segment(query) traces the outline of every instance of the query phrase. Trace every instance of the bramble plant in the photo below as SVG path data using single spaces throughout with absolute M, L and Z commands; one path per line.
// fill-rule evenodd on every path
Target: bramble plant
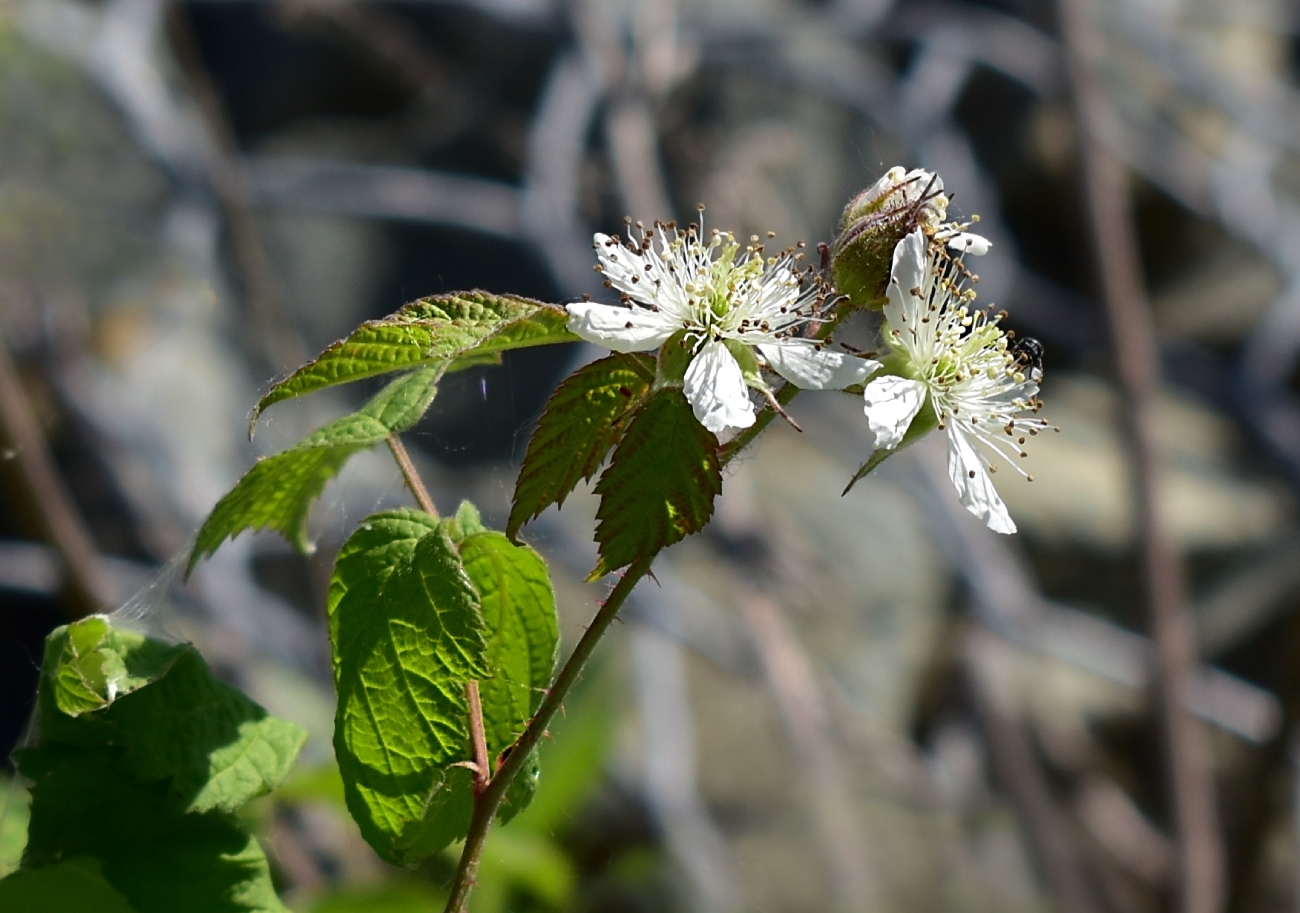
M 337 703 L 334 745 L 348 808 L 368 842 L 385 861 L 408 866 L 464 840 L 446 910 L 465 911 L 488 831 L 528 805 L 539 775 L 538 741 L 627 597 L 661 550 L 706 526 L 722 488 L 723 469 L 767 427 L 803 389 L 834 389 L 860 396 L 876 444 L 849 486 L 895 452 L 935 429 L 946 432 L 951 478 L 963 505 L 999 533 L 1016 529 L 991 482 L 992 459 L 1023 457 L 1026 438 L 1050 426 L 1038 417 L 1039 347 L 1002 331 L 999 316 L 977 308 L 965 256 L 984 254 L 989 242 L 948 220 L 939 176 L 895 167 L 847 204 L 836 241 L 809 264 L 802 245 L 771 255 L 756 235 L 746 243 L 704 224 L 636 226 L 626 239 L 595 235 L 596 266 L 621 302 L 558 305 L 478 291 L 428 297 L 362 326 L 272 387 L 254 408 L 253 423 L 271 405 L 351 381 L 404 371 L 357 412 L 330 423 L 284 452 L 259 460 L 215 507 L 197 535 L 187 569 L 245 530 L 273 529 L 304 550 L 309 506 L 355 452 L 387 444 L 419 506 L 367 516 L 337 554 L 327 605 Z M 0 882 L 4 909 L 49 909 L 52 897 L 69 910 L 281 911 L 262 852 L 234 815 L 240 805 L 283 780 L 304 736 L 212 677 L 193 647 L 163 644 L 118 625 L 111 616 L 86 619 L 49 636 L 40 687 L 38 742 L 15 756 L 21 772 L 34 783 L 30 835 L 21 870 Z M 526 449 L 505 531 L 487 530 L 472 503 L 441 518 L 399 439 L 427 410 L 445 373 L 499 361 L 504 351 L 580 340 L 612 350 L 564 379 L 549 400 Z M 525 524 L 596 476 L 598 561 L 588 582 L 618 573 L 618 580 L 562 666 L 553 591 L 546 563 L 518 537 Z M 861 353 L 835 342 L 835 328 L 859 309 L 881 312 L 881 352 Z

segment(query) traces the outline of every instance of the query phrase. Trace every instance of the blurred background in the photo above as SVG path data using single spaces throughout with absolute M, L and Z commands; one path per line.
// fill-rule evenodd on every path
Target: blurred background
M 1046 347 L 1045 415 L 1063 429 L 1031 446 L 1032 485 L 1008 473 L 997 480 L 1022 533 L 998 538 L 965 513 L 948 484 L 939 441 L 894 457 L 842 499 L 839 492 L 871 447 L 858 399 L 804 395 L 791 408 L 806 433 L 775 426 L 728 476 L 715 524 L 662 556 L 553 730 L 536 802 L 488 846 L 474 911 L 1164 911 L 1179 894 L 1190 820 L 1171 784 L 1143 557 L 1152 538 L 1138 483 L 1159 474 L 1166 534 L 1187 585 L 1173 628 L 1196 647 L 1184 697 L 1205 744 L 1201 846 L 1226 871 L 1222 904 L 1204 895 L 1203 912 L 1300 909 L 1300 526 L 1294 509 L 1300 478 L 1300 16 L 1285 0 L 403 0 L 5 0 L 0 5 L 0 606 L 0 754 L 23 739 L 45 633 L 105 604 L 198 645 L 219 673 L 313 734 L 292 780 L 249 812 L 295 911 L 393 913 L 438 909 L 453 855 L 406 873 L 378 862 L 346 815 L 331 758 L 332 701 L 322 609 L 333 553 L 366 513 L 408 501 L 384 452 L 356 457 L 312 513 L 317 552 L 304 559 L 272 535 L 229 542 L 182 587 L 177 562 L 206 513 L 258 455 L 287 446 L 367 395 L 365 384 L 274 407 L 250 444 L 246 416 L 268 384 L 356 325 L 422 295 L 474 287 L 559 301 L 602 292 L 592 271 L 591 232 L 618 230 L 623 216 L 686 219 L 703 200 L 711 227 L 778 234 L 778 243 L 831 241 L 843 202 L 893 164 L 934 168 L 995 248 L 978 263 L 981 296 Z M 442 510 L 468 496 L 499 526 L 531 425 L 558 379 L 594 352 L 565 347 L 510 353 L 502 366 L 454 374 L 408 442 Z M 525 531 L 554 566 L 569 647 L 605 589 L 578 582 L 594 562 L 591 497 L 581 491 Z M 1136 462 L 1111 340 L 1141 340 L 1150 315 L 1163 378 L 1146 414 L 1153 468 Z M 1112 241 L 1133 281 L 1130 321 L 1108 320 L 1094 246 Z M 25 790 L 1 789 L 0 874 L 14 864 L 25 833 Z

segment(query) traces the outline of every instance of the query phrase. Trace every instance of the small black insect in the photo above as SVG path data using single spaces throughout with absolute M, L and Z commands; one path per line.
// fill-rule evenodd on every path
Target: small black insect
M 1042 379 L 1044 348 L 1040 341 L 1034 338 L 1025 336 L 1012 338 L 1008 346 L 1008 351 L 1015 359 L 1017 363 L 1026 369 L 1025 373 L 1035 380 Z

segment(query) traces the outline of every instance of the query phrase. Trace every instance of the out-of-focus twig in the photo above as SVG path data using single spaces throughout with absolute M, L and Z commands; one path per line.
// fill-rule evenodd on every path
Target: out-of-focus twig
M 828 708 L 810 661 L 776 603 L 760 592 L 751 591 L 739 597 L 738 606 L 747 621 L 766 674 L 768 684 L 793 742 L 810 795 L 815 822 L 830 871 L 836 910 L 877 910 L 882 899 L 874 880 L 867 843 L 854 817 L 855 804 L 839 750 L 830 738 Z
M 0 345 L 0 436 L 7 451 L 0 462 L 5 479 L 25 514 L 31 519 L 34 533 L 49 542 L 58 551 L 66 565 L 65 602 L 69 615 L 75 618 L 105 610 L 116 601 L 112 583 L 103 571 L 97 550 L 68 490 L 57 470 L 28 398 L 5 346 Z
M 1300 723 L 1300 609 L 1293 597 L 1290 616 L 1277 640 L 1276 664 L 1283 709 L 1283 723 L 1274 739 L 1251 760 L 1240 782 L 1246 785 L 1238 801 L 1240 810 L 1233 827 L 1228 853 L 1230 880 L 1227 908 L 1230 913 L 1240 913 L 1253 907 L 1261 887 L 1264 856 L 1263 849 L 1276 819 L 1292 810 L 1277 801 L 1276 784 L 1277 771 L 1292 766 L 1287 763 L 1288 753 L 1294 751 L 1297 728 Z
M 520 238 L 520 190 L 502 182 L 460 174 L 408 167 L 273 155 L 250 155 L 243 158 L 242 167 L 252 193 L 259 207 L 443 225 L 513 239 Z
M 984 733 L 992 768 L 1002 790 L 1016 811 L 1039 865 L 1046 886 L 1060 913 L 1090 913 L 1095 909 L 1066 824 L 1053 800 L 1047 780 L 1026 733 L 1017 722 L 1004 716 L 997 705 L 988 682 L 986 666 L 991 660 L 987 650 L 981 650 L 982 639 L 991 636 L 974 629 L 967 632 L 962 652 L 962 664 L 974 707 Z
M 1154 402 L 1159 386 L 1159 358 L 1152 320 L 1146 304 L 1134 224 L 1123 165 L 1096 139 L 1107 119 L 1107 102 L 1094 68 L 1100 39 L 1085 0 L 1059 0 L 1057 7 L 1068 60 L 1071 84 L 1080 123 L 1080 152 L 1087 212 L 1116 356 L 1118 375 L 1125 391 L 1135 466 L 1136 495 L 1142 538 L 1142 567 L 1157 657 L 1159 714 L 1166 746 L 1170 794 L 1179 855 L 1178 908 L 1185 913 L 1219 913 L 1224 893 L 1223 850 L 1218 830 L 1213 778 L 1208 750 L 1198 724 L 1188 708 L 1195 663 L 1194 638 L 1186 605 L 1182 564 L 1165 522 L 1154 430 Z
M 284 312 L 285 295 L 271 262 L 252 206 L 253 200 L 247 179 L 240 165 L 237 146 L 220 97 L 203 64 L 185 10 L 177 4 L 166 6 L 166 26 L 172 49 L 189 92 L 196 104 L 209 137 L 207 171 L 210 185 L 220 201 L 233 244 L 235 258 L 254 320 L 260 347 L 277 371 L 301 363 L 308 355 L 302 339 L 293 329 Z
M 637 707 L 642 729 L 643 785 L 649 803 L 664 832 L 669 849 L 688 882 L 691 896 L 686 908 L 720 912 L 741 910 L 742 903 L 728 847 L 700 793 L 696 774 L 697 750 L 684 651 L 681 644 L 663 632 L 639 622 L 629 626 Z
M 575 52 L 561 55 L 551 66 L 529 133 L 521 223 L 525 236 L 532 240 L 546 259 L 558 285 L 566 296 L 601 292 L 600 284 L 591 267 L 590 228 L 582 223 L 577 211 L 580 167 L 583 159 L 588 126 L 601 97 L 600 85 L 582 55 Z

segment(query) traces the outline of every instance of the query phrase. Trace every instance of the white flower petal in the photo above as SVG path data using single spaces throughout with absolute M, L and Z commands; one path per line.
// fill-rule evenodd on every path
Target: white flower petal
M 790 339 L 772 344 L 762 344 L 757 347 L 773 370 L 792 383 L 804 389 L 841 389 L 864 381 L 881 366 L 879 362 L 826 348 L 819 350 L 812 340 Z
M 645 351 L 655 349 L 670 337 L 676 327 L 661 314 L 646 309 L 615 306 L 591 302 L 578 302 L 566 305 L 569 314 L 568 329 L 586 340 L 617 352 Z
M 747 428 L 755 422 L 755 414 L 740 365 L 721 341 L 713 341 L 704 345 L 691 361 L 684 378 L 684 393 L 691 405 L 695 416 L 705 428 L 717 435 L 727 428 Z
M 915 319 L 921 308 L 920 300 L 911 290 L 924 288 L 926 277 L 926 266 L 927 239 L 923 231 L 919 229 L 910 233 L 897 244 L 894 250 L 889 284 L 887 289 L 888 303 L 885 308 L 886 317 L 895 329 L 902 330 L 907 326 L 907 319 Z
M 989 240 L 980 235 L 967 232 L 957 232 L 945 238 L 947 246 L 951 249 L 977 256 L 984 256 L 992 246 Z
M 1009 534 L 1016 532 L 1016 527 L 975 450 L 962 431 L 950 424 L 947 435 L 949 447 L 948 460 L 949 476 L 963 505 L 995 532 Z
M 901 443 L 908 428 L 922 407 L 927 390 L 921 382 L 892 375 L 888 375 L 871 381 L 864 390 L 864 410 L 875 439 L 874 444 L 877 449 L 894 449 Z

